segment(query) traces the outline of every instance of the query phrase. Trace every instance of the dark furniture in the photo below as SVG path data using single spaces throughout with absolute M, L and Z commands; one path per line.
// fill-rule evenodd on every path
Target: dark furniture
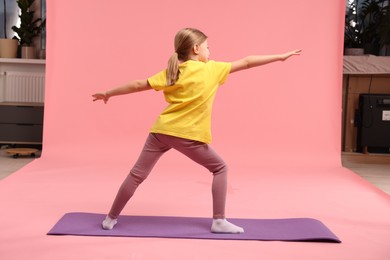
M 43 124 L 43 116 L 44 110 L 43 104 L 31 103 L 32 104 L 24 103 L 0 103 L 0 143 L 17 144 L 23 143 L 24 144 L 42 144 Z

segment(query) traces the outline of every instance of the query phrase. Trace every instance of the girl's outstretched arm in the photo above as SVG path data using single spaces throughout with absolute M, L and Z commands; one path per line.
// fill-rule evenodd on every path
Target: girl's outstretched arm
M 118 95 L 130 94 L 131 93 L 143 91 L 152 89 L 147 80 L 133 80 L 135 81 L 131 81 L 125 85 L 109 90 L 105 92 L 99 92 L 92 95 L 93 99 L 93 101 L 102 100 L 103 100 L 106 104 L 110 97 Z
M 242 59 L 232 62 L 232 65 L 230 73 L 233 73 L 238 71 L 255 67 L 259 66 L 278 61 L 284 61 L 290 57 L 296 55 L 300 55 L 301 51 L 302 50 L 295 50 L 283 54 L 273 55 L 256 55 L 248 56 Z

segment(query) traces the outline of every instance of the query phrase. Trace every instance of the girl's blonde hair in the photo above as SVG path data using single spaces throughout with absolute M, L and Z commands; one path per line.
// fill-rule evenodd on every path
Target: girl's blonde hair
M 175 52 L 170 58 L 168 62 L 167 73 L 167 84 L 170 86 L 175 84 L 179 76 L 179 61 L 183 61 L 183 62 L 188 60 L 191 53 L 193 47 L 197 44 L 202 44 L 208 38 L 204 33 L 197 29 L 191 28 L 186 28 L 179 31 L 176 35 L 174 40 L 174 44 Z

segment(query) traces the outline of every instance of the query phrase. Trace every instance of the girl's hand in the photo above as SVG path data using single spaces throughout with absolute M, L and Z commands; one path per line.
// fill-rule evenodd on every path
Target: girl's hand
M 102 100 L 103 100 L 105 104 L 108 102 L 109 98 L 108 94 L 107 96 L 106 93 L 100 93 L 102 92 L 98 93 L 92 95 L 93 99 L 93 101 Z
M 300 48 L 299 50 L 297 50 L 291 51 L 281 55 L 281 60 L 284 61 L 291 57 L 291 56 L 300 55 L 302 51 Z

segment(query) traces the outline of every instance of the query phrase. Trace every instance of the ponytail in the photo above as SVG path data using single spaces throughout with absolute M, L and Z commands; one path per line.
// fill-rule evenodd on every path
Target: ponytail
M 184 28 L 177 33 L 174 40 L 174 46 L 175 52 L 170 58 L 168 62 L 167 71 L 167 85 L 171 86 L 175 84 L 179 77 L 179 61 L 184 62 L 188 60 L 191 54 L 192 49 L 195 44 L 200 44 L 204 42 L 207 38 L 205 34 L 198 30 L 193 28 Z
M 170 58 L 168 62 L 167 73 L 167 85 L 170 86 L 174 85 L 176 82 L 178 78 L 179 74 L 179 65 L 178 54 L 176 51 Z

